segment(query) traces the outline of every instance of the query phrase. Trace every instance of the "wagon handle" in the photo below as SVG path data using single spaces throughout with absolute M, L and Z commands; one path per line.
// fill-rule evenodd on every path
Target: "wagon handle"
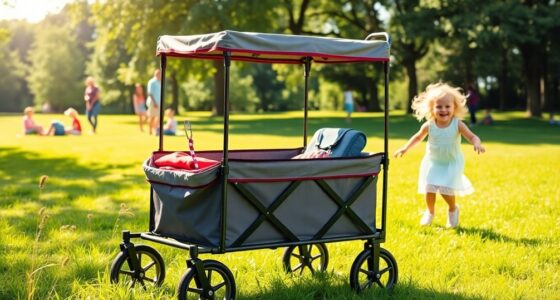
M 199 168 L 197 160 L 195 155 L 193 138 L 192 129 L 191 123 L 187 120 L 185 120 L 184 123 L 184 128 L 185 134 L 188 140 L 189 149 L 193 164 L 194 169 L 198 169 Z
M 190 121 L 186 120 L 184 122 L 184 129 L 186 137 L 190 140 L 192 139 L 192 127 L 190 123 Z
M 391 43 L 391 39 L 389 35 L 385 32 L 379 32 L 375 33 L 372 33 L 368 35 L 365 39 L 366 40 L 381 40 L 383 39 L 390 44 Z

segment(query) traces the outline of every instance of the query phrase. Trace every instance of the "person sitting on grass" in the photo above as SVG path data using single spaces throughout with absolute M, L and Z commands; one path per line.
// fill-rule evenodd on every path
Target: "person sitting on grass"
M 72 119 L 72 126 L 70 127 L 65 129 L 65 133 L 67 134 L 74 135 L 81 135 L 81 131 L 82 131 L 80 122 L 78 118 L 78 112 L 74 108 L 70 107 L 63 113 L 67 116 L 71 117 Z
M 491 111 L 488 107 L 485 112 L 484 118 L 482 119 L 481 124 L 484 125 L 492 125 L 494 122 L 493 118 L 491 114 Z
M 72 126 L 65 128 L 62 122 L 56 120 L 52 120 L 49 130 L 44 134 L 48 136 L 55 135 L 53 136 L 73 135 L 81 135 L 81 125 L 78 119 L 78 112 L 73 108 L 69 108 L 63 113 L 67 116 L 72 117 Z
M 163 134 L 166 135 L 176 135 L 177 127 L 177 122 L 174 116 L 175 116 L 175 112 L 173 109 L 169 108 L 165 110 L 165 116 L 167 117 L 167 121 L 163 129 Z
M 24 134 L 27 135 L 34 134 L 43 135 L 44 133 L 44 128 L 33 120 L 33 115 L 34 111 L 32 107 L 26 107 L 24 110 L 23 124 Z

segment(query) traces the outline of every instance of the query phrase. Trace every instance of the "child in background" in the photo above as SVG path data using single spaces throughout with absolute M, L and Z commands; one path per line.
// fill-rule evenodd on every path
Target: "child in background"
M 48 130 L 44 135 L 49 136 L 53 135 L 56 136 L 61 136 L 65 135 L 65 128 L 62 122 L 58 120 L 53 120 Z
M 71 117 L 72 119 L 72 126 L 68 128 L 64 129 L 66 134 L 75 135 L 81 135 L 81 131 L 82 131 L 80 122 L 78 119 L 78 113 L 75 109 L 70 107 L 63 113 L 67 116 Z
M 34 134 L 43 135 L 44 133 L 44 128 L 33 120 L 33 115 L 34 111 L 32 107 L 26 107 L 24 110 L 23 125 L 24 133 L 25 135 Z
M 430 225 L 434 218 L 436 193 L 440 194 L 447 203 L 449 207 L 446 227 L 451 228 L 457 227 L 459 222 L 459 207 L 456 203 L 455 196 L 471 194 L 474 190 L 468 178 L 463 174 L 464 168 L 464 158 L 460 148 L 461 136 L 468 140 L 474 147 L 474 151 L 480 154 L 486 152 L 479 139 L 461 120 L 467 111 L 465 107 L 467 97 L 461 93 L 459 89 L 443 83 L 430 84 L 424 92 L 415 97 L 412 106 L 417 120 L 427 119 L 418 132 L 410 138 L 408 142 L 394 153 L 394 157 L 401 157 L 411 148 L 428 136 L 428 141 L 426 147 L 426 153 L 421 164 L 418 185 L 418 193 L 425 194 L 427 207 L 420 224 L 424 226 Z
M 138 116 L 138 120 L 140 129 L 143 133 L 144 129 L 144 124 L 147 120 L 146 107 L 146 102 L 143 88 L 141 84 L 136 82 L 135 86 L 135 90 L 133 94 L 133 102 L 135 114 Z
M 491 114 L 491 111 L 488 107 L 485 112 L 484 118 L 482 119 L 481 124 L 484 125 L 492 125 L 494 122 L 493 118 Z
M 167 121 L 163 129 L 163 134 L 166 135 L 176 135 L 177 127 L 177 122 L 174 117 L 175 113 L 174 109 L 169 108 L 165 110 L 165 116 L 167 117 Z
M 351 115 L 354 110 L 354 103 L 351 86 L 347 86 L 347 87 L 343 94 L 344 98 L 344 109 L 347 114 L 346 121 L 347 123 L 351 123 Z
M 57 120 L 53 120 L 49 129 L 45 135 L 63 136 L 67 134 L 70 135 L 81 135 L 81 125 L 78 119 L 78 112 L 73 108 L 68 108 L 63 114 L 72 118 L 72 127 L 65 127 L 62 122 Z

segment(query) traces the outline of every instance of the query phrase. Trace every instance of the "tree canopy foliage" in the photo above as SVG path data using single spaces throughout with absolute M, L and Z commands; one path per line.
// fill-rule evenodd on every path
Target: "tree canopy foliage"
M 34 24 L 18 21 L 0 21 L 0 111 L 20 111 L 25 105 L 40 105 L 47 100 L 57 111 L 69 106 L 82 107 L 83 79 L 90 74 L 101 87 L 103 107 L 112 112 L 131 112 L 131 91 L 136 82 L 145 84 L 160 61 L 154 54 L 157 37 L 162 34 L 183 35 L 215 32 L 227 29 L 245 31 L 328 36 L 362 39 L 371 32 L 386 31 L 392 36 L 391 89 L 391 103 L 392 107 L 409 108 L 413 97 L 430 82 L 445 81 L 464 88 L 468 82 L 476 82 L 486 106 L 496 109 L 527 109 L 532 116 L 541 116 L 542 112 L 557 109 L 560 102 L 560 2 L 553 0 L 512 0 L 494 1 L 472 0 L 284 0 L 278 1 L 232 0 L 142 1 L 131 0 L 90 2 L 83 0 L 75 0 L 60 12 Z M 267 111 L 301 109 L 303 102 L 302 67 L 236 63 L 232 67 L 236 78 L 232 92 L 232 109 L 240 111 Z M 315 66 L 310 77 L 310 102 L 314 108 L 335 109 L 340 107 L 342 90 L 351 85 L 360 107 L 373 111 L 381 109 L 382 75 L 380 68 L 372 65 L 350 66 Z M 180 111 L 189 110 L 213 109 L 217 115 L 222 113 L 222 61 L 169 60 L 166 79 L 171 106 Z

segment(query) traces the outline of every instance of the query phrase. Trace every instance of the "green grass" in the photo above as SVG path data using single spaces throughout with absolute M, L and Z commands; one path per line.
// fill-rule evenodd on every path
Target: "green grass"
M 435 225 L 421 229 L 418 224 L 424 205 L 422 196 L 416 193 L 416 182 L 419 163 L 424 151 L 421 144 L 404 157 L 390 161 L 387 241 L 382 245 L 395 256 L 399 266 L 399 282 L 392 294 L 375 288 L 360 296 L 353 294 L 347 284 L 351 264 L 363 247 L 361 241 L 328 244 L 330 261 L 327 273 L 311 276 L 288 276 L 282 270 L 282 249 L 237 252 L 203 257 L 219 260 L 231 269 L 235 277 L 239 299 L 444 299 L 558 299 L 560 292 L 560 216 L 560 127 L 552 127 L 544 121 L 523 118 L 521 113 L 495 114 L 496 125 L 474 128 L 488 151 L 483 155 L 476 155 L 469 144 L 463 144 L 466 161 L 466 174 L 475 185 L 476 193 L 458 200 L 462 208 L 460 229 L 452 230 L 444 229 L 446 208 L 441 198 L 437 200 Z M 141 163 L 158 145 L 158 138 L 138 132 L 134 116 L 101 116 L 98 135 L 54 137 L 21 136 L 21 115 L 1 115 L 0 120 L 0 281 L 0 299 L 68 299 L 174 299 L 177 284 L 186 267 L 187 251 L 151 243 L 165 259 L 167 276 L 162 288 L 131 291 L 124 287 L 110 285 L 108 277 L 109 265 L 118 252 L 121 230 L 144 231 L 148 228 L 149 187 L 144 178 Z M 232 115 L 231 120 L 231 148 L 284 148 L 302 145 L 302 112 L 258 115 Z M 191 113 L 196 149 L 220 149 L 222 144 L 221 118 L 210 118 L 207 113 Z M 376 152 L 382 149 L 382 118 L 380 114 L 356 113 L 351 126 L 368 134 L 367 150 Z M 390 152 L 402 145 L 418 128 L 419 124 L 410 117 L 396 113 L 391 119 Z M 310 112 L 310 135 L 319 127 L 346 127 L 343 113 Z M 185 150 L 187 146 L 184 136 L 165 139 L 165 150 Z M 36 119 L 43 124 L 58 116 L 37 114 Z M 38 187 L 41 175 L 49 176 L 43 190 Z M 90 128 L 82 116 L 83 128 Z

